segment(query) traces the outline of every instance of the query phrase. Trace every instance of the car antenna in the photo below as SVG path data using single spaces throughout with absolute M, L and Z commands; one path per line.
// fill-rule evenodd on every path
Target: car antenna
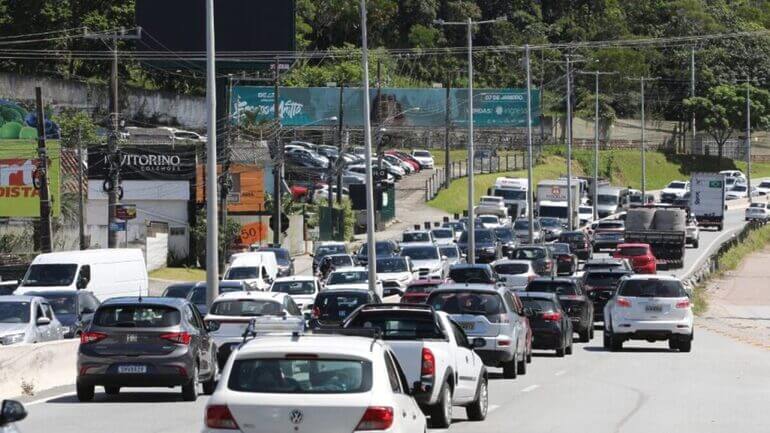
M 142 302 L 142 291 L 140 286 L 139 291 L 138 302 Z

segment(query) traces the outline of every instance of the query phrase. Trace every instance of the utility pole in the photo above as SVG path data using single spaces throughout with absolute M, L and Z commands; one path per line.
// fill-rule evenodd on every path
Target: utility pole
M 83 168 L 82 145 L 82 138 L 81 127 L 78 125 L 78 132 L 76 144 L 78 163 L 78 203 L 79 225 L 79 248 L 83 250 L 87 249 L 85 234 L 84 196 L 83 185 Z
M 88 39 L 97 39 L 104 43 L 111 42 L 110 46 L 112 57 L 110 87 L 110 115 L 111 131 L 108 141 L 108 149 L 110 164 L 108 175 L 110 187 L 108 191 L 108 248 L 117 248 L 119 245 L 118 232 L 113 229 L 116 222 L 115 212 L 119 199 L 120 167 L 122 162 L 118 151 L 119 124 L 118 73 L 118 52 L 117 41 L 122 40 L 137 40 L 141 38 L 141 30 L 139 26 L 134 34 L 130 34 L 123 28 L 116 32 L 110 34 L 104 33 L 91 33 L 86 29 L 84 37 Z
M 740 82 L 746 82 L 746 130 L 747 174 L 746 172 L 747 180 L 747 194 L 749 199 L 749 203 L 753 203 L 753 199 L 751 193 L 751 168 L 752 164 L 751 159 L 751 94 L 750 89 L 752 80 L 748 74 L 744 80 L 737 80 Z
M 691 46 L 691 65 L 690 70 L 691 74 L 690 93 L 691 98 L 695 98 L 695 46 Z M 691 118 L 691 150 L 695 144 L 696 132 L 696 120 L 694 112 Z
M 35 88 L 36 98 L 37 122 L 38 144 L 38 167 L 37 165 L 39 184 L 39 228 L 38 232 L 40 249 L 42 253 L 52 253 L 51 204 L 48 179 L 48 158 L 46 146 L 45 123 L 42 96 L 42 90 L 39 86 Z
M 566 99 L 567 107 L 567 191 L 567 209 L 568 213 L 567 217 L 568 225 L 568 230 L 573 230 L 573 219 L 572 186 L 572 118 L 571 95 L 572 91 L 571 86 L 572 77 L 571 68 L 572 59 L 570 53 L 566 57 L 566 71 L 567 93 Z
M 532 137 L 532 115 L 531 92 L 531 72 L 530 47 L 527 43 L 525 46 L 525 54 L 527 81 L 526 80 L 527 92 L 527 177 L 528 181 L 527 194 L 528 224 L 528 241 L 530 245 L 534 243 L 534 207 L 532 191 L 533 191 L 533 160 Z
M 273 227 L 273 243 L 278 247 L 281 243 L 281 223 L 282 201 L 282 192 L 283 151 L 283 147 L 281 137 L 280 88 L 279 61 L 277 56 L 274 61 L 274 117 L 276 121 L 275 148 L 275 161 L 273 165 L 274 183 L 273 218 L 274 222 Z
M 451 79 L 447 79 L 445 98 L 445 135 L 444 139 L 445 155 L 445 188 L 449 188 L 451 181 L 450 141 L 451 119 L 450 92 L 451 94 Z
M 364 124 L 365 160 L 366 182 L 366 210 L 368 273 L 368 287 L 371 292 L 376 292 L 377 271 L 376 260 L 375 235 L 375 216 L 373 174 L 371 157 L 372 145 L 370 111 L 369 80 L 369 75 L 367 29 L 367 17 L 366 0 L 360 0 L 360 6 L 362 57 L 362 67 L 363 75 L 362 79 L 363 101 L 363 105 L 362 109 Z
M 468 89 L 468 167 L 467 171 L 468 177 L 468 226 L 467 230 L 468 236 L 467 259 L 468 263 L 475 264 L 475 232 L 474 197 L 474 173 L 475 165 L 474 156 L 473 87 L 473 26 L 477 25 L 493 23 L 507 20 L 507 17 L 502 16 L 492 20 L 476 21 L 475 23 L 470 17 L 464 22 L 449 22 L 442 20 L 434 20 L 434 24 L 450 26 L 466 26 L 467 36 Z
M 340 82 L 339 106 L 338 119 L 338 135 L 339 153 L 338 162 L 343 154 L 343 127 L 344 105 L 344 90 L 345 84 Z M 341 206 L 342 200 L 342 178 L 341 167 L 337 166 L 337 204 Z
M 221 216 L 220 221 L 224 232 L 226 232 L 228 213 L 228 197 L 232 182 L 230 174 L 231 154 L 232 137 L 230 103 L 232 88 L 232 76 L 229 76 L 227 81 L 226 96 L 225 100 L 227 104 L 226 111 L 224 132 L 225 131 L 222 167 L 219 177 Z M 220 245 L 220 255 L 219 259 L 220 271 L 223 271 L 225 266 L 226 249 L 227 245 Z
M 645 197 L 646 193 L 646 152 L 645 129 L 645 83 L 659 79 L 659 77 L 643 77 L 645 76 L 637 78 L 628 78 L 631 80 L 635 80 L 640 82 L 641 99 L 641 162 L 642 169 L 641 182 L 641 187 L 642 197 Z
M 207 305 L 210 307 L 219 294 L 218 279 L 219 275 L 218 242 L 219 225 L 217 207 L 217 177 L 216 106 L 216 77 L 215 54 L 214 1 L 215 0 L 206 0 L 206 87 L 207 109 L 207 158 L 206 195 L 209 199 L 206 201 L 207 213 L 206 264 L 207 295 L 206 297 Z

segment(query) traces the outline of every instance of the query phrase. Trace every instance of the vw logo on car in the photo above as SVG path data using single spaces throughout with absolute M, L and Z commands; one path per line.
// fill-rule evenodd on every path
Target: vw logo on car
M 291 422 L 296 425 L 301 423 L 303 420 L 303 414 L 300 410 L 296 409 L 295 409 L 290 412 L 289 417 Z

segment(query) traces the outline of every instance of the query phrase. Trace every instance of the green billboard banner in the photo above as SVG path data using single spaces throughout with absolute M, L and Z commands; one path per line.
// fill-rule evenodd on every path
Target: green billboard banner
M 445 126 L 447 101 L 445 88 L 383 88 L 370 90 L 371 108 L 370 118 L 385 126 L 412 127 L 441 127 Z M 340 89 L 335 87 L 313 88 L 300 88 L 286 87 L 279 89 L 279 102 L 282 125 L 292 127 L 336 125 L 337 121 L 332 119 L 340 115 Z M 474 128 L 506 128 L 527 126 L 527 106 L 526 89 L 474 89 Z M 272 121 L 274 117 L 274 91 L 272 87 L 254 86 L 235 86 L 232 90 L 230 103 L 234 122 L 239 124 L 248 121 L 259 123 Z M 363 126 L 363 93 L 361 88 L 344 88 L 342 96 L 343 126 L 358 128 Z M 464 127 L 468 120 L 468 89 L 450 89 L 449 100 L 450 121 L 454 127 Z M 540 125 L 540 90 L 532 90 L 532 125 Z
M 39 161 L 36 141 L 28 140 L 5 140 L 0 143 L 0 217 L 39 217 L 39 210 L 40 202 L 39 191 L 35 186 L 40 183 L 35 179 L 39 176 Z M 61 207 L 60 194 L 60 150 L 59 143 L 54 140 L 47 143 L 49 189 L 52 202 L 52 209 L 54 216 L 59 216 Z

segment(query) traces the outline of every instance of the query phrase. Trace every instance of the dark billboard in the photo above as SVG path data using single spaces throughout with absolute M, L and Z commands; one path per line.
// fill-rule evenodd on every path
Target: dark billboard
M 189 180 L 195 178 L 196 162 L 196 152 L 193 146 L 144 146 L 125 146 L 121 145 L 119 149 L 120 167 L 120 178 L 128 180 Z M 108 146 L 93 146 L 88 148 L 88 179 L 107 179 L 109 171 Z

